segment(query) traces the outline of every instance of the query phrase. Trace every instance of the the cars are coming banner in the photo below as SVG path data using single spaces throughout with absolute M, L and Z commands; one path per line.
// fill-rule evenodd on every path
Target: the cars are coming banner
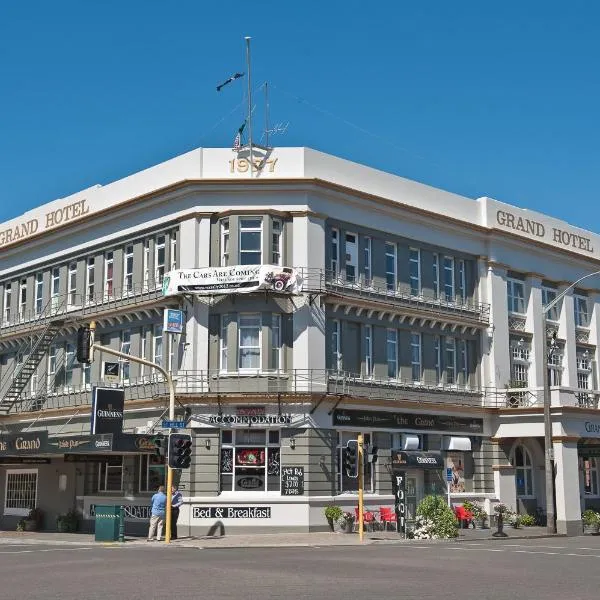
M 186 293 L 201 295 L 248 293 L 267 290 L 277 293 L 288 294 L 299 294 L 302 290 L 302 279 L 295 269 L 271 265 L 238 265 L 234 266 L 175 270 L 167 273 L 163 281 L 163 295 L 170 296 Z

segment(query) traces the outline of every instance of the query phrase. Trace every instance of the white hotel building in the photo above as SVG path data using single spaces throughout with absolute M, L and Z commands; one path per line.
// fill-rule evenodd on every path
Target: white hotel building
M 90 435 L 91 388 L 104 383 L 104 364 L 112 357 L 97 353 L 93 365 L 84 368 L 74 360 L 76 327 L 94 320 L 101 344 L 162 364 L 176 379 L 178 418 L 186 419 L 194 439 L 193 466 L 180 474 L 185 503 L 180 518 L 181 534 L 202 534 L 221 526 L 227 531 L 307 531 L 327 528 L 322 507 L 333 502 L 351 510 L 356 504 L 356 483 L 340 467 L 344 445 L 361 431 L 380 450 L 378 463 L 365 465 L 367 507 L 393 506 L 389 450 L 406 451 L 409 519 L 425 493 L 446 493 L 445 467 L 453 467 L 452 503 L 479 499 L 491 514 L 497 502 L 530 514 L 545 510 L 543 399 L 544 378 L 549 378 L 558 532 L 579 533 L 583 508 L 600 506 L 600 416 L 598 409 L 599 279 L 591 277 L 575 288 L 568 287 L 583 275 L 600 270 L 600 237 L 556 219 L 486 198 L 466 198 L 305 148 L 256 149 L 257 166 L 250 170 L 246 151 L 202 148 L 105 186 L 98 185 L 28 212 L 0 226 L 0 528 L 12 528 L 33 505 L 43 509 L 46 528 L 53 528 L 56 515 L 77 506 L 90 529 L 96 504 L 127 504 L 130 528 L 142 528 L 151 492 L 164 477 L 164 466 L 153 456 L 152 434 L 160 430 L 168 402 L 164 381 L 149 368 L 121 360 L 120 377 L 126 396 L 122 439 L 116 436 L 109 452 Z M 304 283 L 297 295 L 271 292 L 163 296 L 162 282 L 169 271 L 258 264 L 296 268 Z M 167 306 L 185 310 L 184 334 L 163 334 L 163 311 Z M 303 472 L 302 494 L 289 495 L 282 487 L 284 469 L 293 466 Z M 543 331 L 542 306 L 567 289 L 563 299 L 548 315 L 548 331 Z M 545 374 L 542 356 L 553 330 L 558 344 Z M 436 460 L 411 461 L 424 454 Z

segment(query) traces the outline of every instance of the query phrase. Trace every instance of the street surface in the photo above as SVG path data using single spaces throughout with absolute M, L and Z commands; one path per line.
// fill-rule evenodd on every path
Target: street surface
M 363 547 L 258 548 L 204 549 L 153 544 L 124 546 L 100 545 L 65 546 L 40 544 L 3 544 L 0 548 L 0 600 L 108 600 L 117 599 L 144 600 L 170 598 L 177 600 L 226 599 L 262 600 L 266 598 L 347 600 L 351 598 L 372 600 L 394 598 L 410 599 L 481 600 L 536 599 L 597 600 L 600 588 L 600 537 L 585 537 L 503 541 L 382 543 Z

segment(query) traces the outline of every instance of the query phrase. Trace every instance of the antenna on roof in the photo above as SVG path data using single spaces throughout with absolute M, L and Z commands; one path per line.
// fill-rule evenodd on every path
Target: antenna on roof
M 263 133 L 261 137 L 261 144 L 264 138 L 266 147 L 270 149 L 269 144 L 269 136 L 280 134 L 284 134 L 286 132 L 289 125 L 289 121 L 276 123 L 273 127 L 270 127 L 269 122 L 269 112 L 270 106 L 269 101 L 268 82 L 264 81 L 263 88 L 265 95 L 265 125 Z

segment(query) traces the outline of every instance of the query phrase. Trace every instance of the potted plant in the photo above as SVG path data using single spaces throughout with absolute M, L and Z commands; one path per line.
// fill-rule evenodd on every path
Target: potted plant
M 521 527 L 522 523 L 523 516 L 516 513 L 511 513 L 510 519 L 511 525 L 512 523 L 513 528 L 517 529 Z
M 497 531 L 492 534 L 495 537 L 507 537 L 507 534 L 503 531 L 505 519 L 511 515 L 511 512 L 505 504 L 499 503 L 494 507 L 494 511 L 497 516 Z
M 341 530 L 345 533 L 352 533 L 354 529 L 355 516 L 349 512 L 343 512 L 341 516 L 338 520 Z
M 29 513 L 27 517 L 23 520 L 23 531 L 35 531 L 39 530 L 42 526 L 44 516 L 42 511 L 38 508 L 32 508 Z
M 340 520 L 343 514 L 342 510 L 339 506 L 335 505 L 329 505 L 325 508 L 324 513 L 327 521 L 331 532 L 335 531 L 334 530 L 334 523 Z
M 524 527 L 530 527 L 535 525 L 535 517 L 529 514 L 525 514 L 520 516 L 520 524 Z
M 80 516 L 77 510 L 71 508 L 66 514 L 62 514 L 57 517 L 57 528 L 58 532 L 73 533 L 77 531 L 79 527 Z
M 486 512 L 480 504 L 474 502 L 466 501 L 463 505 L 465 509 L 473 514 L 473 523 L 474 527 L 478 527 L 481 529 L 487 529 L 487 524 L 488 516 Z
M 591 509 L 587 509 L 583 512 L 582 517 L 583 523 L 585 528 L 592 533 L 596 534 L 600 532 L 600 513 L 597 512 Z

